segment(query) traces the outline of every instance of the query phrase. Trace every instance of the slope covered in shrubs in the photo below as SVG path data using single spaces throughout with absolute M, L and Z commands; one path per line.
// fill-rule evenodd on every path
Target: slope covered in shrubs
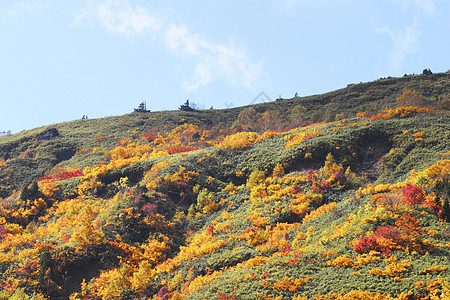
M 448 112 L 449 73 L 377 81 L 314 97 L 281 100 L 256 106 L 224 111 L 137 112 L 126 116 L 95 120 L 83 120 L 51 126 L 59 133 L 43 139 L 43 128 L 0 139 L 1 212 L 0 219 L 0 297 L 23 299 L 261 299 L 438 299 L 449 296 L 450 238 L 449 176 L 450 166 L 450 116 Z M 338 110 L 331 120 L 315 114 L 314 105 L 323 112 L 335 106 Z

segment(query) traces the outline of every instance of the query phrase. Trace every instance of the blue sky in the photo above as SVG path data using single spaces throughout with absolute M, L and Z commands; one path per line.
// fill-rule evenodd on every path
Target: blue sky
M 270 0 L 218 1 L 196 0 L 186 1 L 164 0 L 82 0 L 72 1 L 50 0 L 29 0 L 17 1 L 3 0 L 0 4 L 0 98 L 1 107 L 0 131 L 18 131 L 81 118 L 84 114 L 94 118 L 130 113 L 145 99 L 148 109 L 155 111 L 176 109 L 188 99 L 193 103 L 206 107 L 222 108 L 247 105 L 263 90 L 271 99 L 293 97 L 296 92 L 301 96 L 323 93 L 344 87 L 349 83 L 372 81 L 381 77 L 420 73 L 426 67 L 435 72 L 444 72 L 450 69 L 450 0 Z

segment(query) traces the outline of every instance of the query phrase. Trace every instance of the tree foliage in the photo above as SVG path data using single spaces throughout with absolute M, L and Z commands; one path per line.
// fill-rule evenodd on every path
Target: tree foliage
M 423 104 L 423 96 L 417 92 L 405 88 L 402 93 L 397 99 L 397 105 L 399 106 L 403 106 L 407 107 L 411 106 L 415 107 L 424 105 Z

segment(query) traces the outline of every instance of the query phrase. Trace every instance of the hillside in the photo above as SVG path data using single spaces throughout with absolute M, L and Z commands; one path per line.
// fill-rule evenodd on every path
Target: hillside
M 0 299 L 175 299 L 438 299 L 450 297 L 450 208 L 449 204 L 450 138 L 450 73 L 391 78 L 353 85 L 327 94 L 289 99 L 224 110 L 136 112 L 122 116 L 69 122 L 0 137 Z

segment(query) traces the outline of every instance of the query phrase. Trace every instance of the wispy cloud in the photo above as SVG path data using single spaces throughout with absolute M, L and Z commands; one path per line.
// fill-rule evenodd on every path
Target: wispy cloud
M 129 5 L 127 1 L 109 1 L 97 5 L 90 3 L 83 13 L 76 16 L 75 21 L 76 23 L 80 24 L 87 20 L 96 20 L 109 31 L 116 34 L 121 34 L 129 37 L 147 32 L 159 32 L 163 25 L 163 21 L 155 14 L 151 14 L 145 9 L 138 7 L 134 9 Z
M 184 81 L 182 85 L 187 91 L 193 91 L 218 79 L 225 79 L 233 84 L 251 88 L 262 73 L 263 61 L 254 62 L 245 49 L 232 43 L 220 43 L 208 40 L 190 31 L 187 25 L 174 22 L 166 19 L 141 7 L 132 7 L 127 0 L 111 0 L 97 4 L 91 2 L 84 12 L 76 17 L 76 22 L 80 24 L 93 21 L 97 22 L 110 32 L 130 37 L 147 33 L 152 33 L 160 37 L 165 47 L 171 52 L 186 57 L 195 62 L 192 79 Z
M 289 9 L 295 6 L 299 1 L 300 0 L 283 0 L 283 3 L 285 7 Z
M 196 34 L 192 34 L 185 25 L 179 25 L 173 24 L 167 28 L 164 35 L 167 48 L 174 52 L 178 52 L 184 55 L 189 55 L 198 59 L 198 61 L 195 67 L 194 76 L 192 80 L 184 82 L 184 86 L 188 91 L 195 90 L 209 83 L 215 79 L 223 77 L 234 84 L 243 86 L 248 88 L 252 88 L 254 82 L 260 77 L 263 66 L 263 62 L 252 62 L 245 50 L 233 44 L 224 44 L 211 42 Z
M 391 72 L 398 73 L 402 71 L 403 64 L 408 56 L 418 51 L 419 47 L 419 42 L 421 33 L 418 29 L 418 24 L 416 20 L 414 23 L 403 28 L 404 29 L 395 30 L 388 26 L 381 28 L 376 29 L 378 33 L 382 34 L 386 34 L 390 37 L 393 42 L 394 46 L 389 55 Z
M 408 9 L 413 9 L 418 13 L 423 13 L 427 15 L 432 16 L 435 12 L 436 9 L 435 4 L 435 0 L 392 0 L 395 4 L 400 5 L 401 8 L 405 10 Z
M 391 72 L 398 73 L 402 72 L 403 66 L 408 57 L 420 50 L 420 39 L 422 35 L 420 24 L 421 24 L 421 20 L 429 18 L 434 16 L 436 9 L 436 0 L 391 0 L 391 2 L 402 10 L 402 14 L 410 15 L 412 20 L 408 25 L 396 25 L 392 24 L 382 27 L 376 27 L 375 29 L 377 33 L 388 35 L 393 43 L 393 47 L 389 53 L 390 69 Z
M 42 1 L 32 1 L 30 2 L 23 2 L 15 3 L 12 7 L 7 10 L 7 13 L 11 16 L 16 16 L 23 13 L 27 12 L 31 12 L 40 9 L 48 7 L 48 5 L 43 3 L 40 2 Z

